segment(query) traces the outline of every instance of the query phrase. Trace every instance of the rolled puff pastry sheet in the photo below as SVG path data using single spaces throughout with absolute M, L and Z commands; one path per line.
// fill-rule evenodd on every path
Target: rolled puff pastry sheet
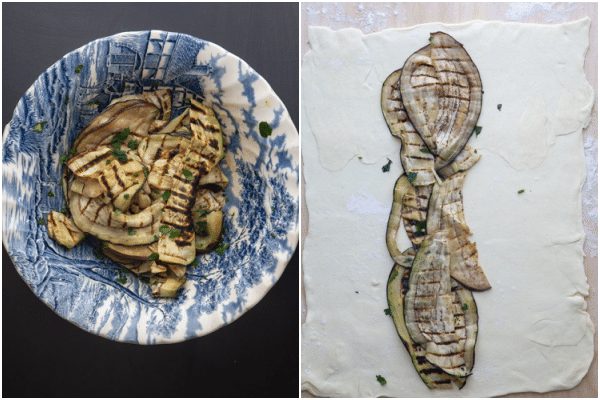
M 350 397 L 490 397 L 515 392 L 542 392 L 573 388 L 584 378 L 594 355 L 594 327 L 586 309 L 587 281 L 584 272 L 581 190 L 586 174 L 582 130 L 589 122 L 595 95 L 584 74 L 584 59 L 589 43 L 590 19 L 557 25 L 543 25 L 476 21 L 455 25 L 435 23 L 365 35 L 354 29 L 309 28 L 310 50 L 304 59 L 302 69 L 302 149 L 306 199 L 310 220 L 303 253 L 304 282 L 306 294 L 306 321 L 302 328 L 302 389 L 319 396 Z M 483 155 L 467 173 L 463 191 L 465 216 L 479 253 L 479 261 L 493 288 L 474 294 L 480 316 L 474 368 L 463 389 L 429 390 L 418 376 L 390 318 L 387 314 L 386 284 L 393 262 L 386 248 L 385 235 L 395 180 L 403 173 L 399 157 L 400 141 L 391 135 L 381 112 L 380 101 L 382 82 L 414 52 L 427 44 L 430 32 L 444 31 L 464 45 L 480 72 L 483 85 L 483 108 L 477 125 L 483 129 L 467 143 Z M 397 242 L 401 251 L 411 246 L 402 229 Z M 378 383 L 377 374 L 385 378 L 386 385 Z M 381 169 L 391 161 L 388 173 Z

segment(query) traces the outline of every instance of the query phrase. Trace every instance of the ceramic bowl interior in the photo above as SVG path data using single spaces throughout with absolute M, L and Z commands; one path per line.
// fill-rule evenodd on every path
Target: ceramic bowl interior
M 215 44 L 183 34 L 155 30 L 123 33 L 94 41 L 66 55 L 43 73 L 21 99 L 3 135 L 3 241 L 19 273 L 38 297 L 59 315 L 88 331 L 114 340 L 144 344 L 177 342 L 207 334 L 237 318 L 259 301 L 277 281 L 296 249 L 299 232 L 299 142 L 298 133 L 285 107 L 266 81 L 242 60 Z M 38 223 L 52 210 L 62 210 L 66 203 L 60 183 L 63 166 L 60 161 L 82 129 L 116 97 L 170 87 L 173 94 L 173 116 L 179 115 L 187 106 L 187 98 L 197 99 L 213 107 L 222 126 L 228 153 L 220 165 L 231 182 L 226 190 L 224 245 L 230 246 L 220 255 L 215 252 L 198 256 L 199 266 L 188 270 L 186 283 L 176 299 L 153 298 L 148 285 L 130 275 L 124 284 L 117 282 L 121 269 L 110 260 L 96 258 L 92 244 L 86 241 L 69 251 L 49 238 L 46 226 Z M 272 135 L 263 138 L 259 131 L 259 123 L 265 121 L 273 128 Z

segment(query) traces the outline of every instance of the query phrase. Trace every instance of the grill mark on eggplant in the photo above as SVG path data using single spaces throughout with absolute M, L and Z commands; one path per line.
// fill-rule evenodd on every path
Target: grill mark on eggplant
M 110 152 L 99 156 L 95 158 L 89 162 L 83 165 L 75 171 L 73 172 L 77 175 L 79 175 L 82 173 L 99 164 L 104 161 L 111 156 Z
M 222 132 L 216 127 L 212 125 L 205 125 L 201 120 L 197 118 L 191 117 L 190 119 L 191 123 L 195 123 L 195 124 L 199 125 L 205 130 L 212 133 L 218 133 Z
M 118 185 L 123 189 L 125 189 L 126 186 L 119 176 L 118 172 L 117 167 L 113 165 L 112 168 L 112 169 L 114 172 L 115 178 L 117 182 Z

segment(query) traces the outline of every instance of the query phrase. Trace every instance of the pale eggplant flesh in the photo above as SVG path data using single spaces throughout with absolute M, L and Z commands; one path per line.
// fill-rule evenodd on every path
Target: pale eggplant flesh
M 482 105 L 482 85 L 479 73 L 471 58 L 462 45 L 449 35 L 442 32 L 431 33 L 430 44 L 411 55 L 404 65 L 400 79 L 400 91 L 408 117 L 431 152 L 442 160 L 440 167 L 450 163 L 463 148 L 475 129 Z
M 404 318 L 404 302 L 405 296 L 408 291 L 408 284 L 413 261 L 416 251 L 412 247 L 403 252 L 403 265 L 395 264 L 391 271 L 387 285 L 387 298 L 390 311 L 397 332 L 401 340 L 411 357 L 414 366 L 417 372 L 425 384 L 431 389 L 451 389 L 454 383 L 458 388 L 462 388 L 466 382 L 466 377 L 456 377 L 449 375 L 439 368 L 427 361 L 425 349 L 411 338 L 406 326 Z
M 483 270 L 478 262 L 478 252 L 475 244 L 467 240 L 471 233 L 464 216 L 464 210 L 462 196 L 462 189 L 466 174 L 462 172 L 449 177 L 440 184 L 434 184 L 427 215 L 427 232 L 432 233 L 438 231 L 448 231 L 450 258 L 450 272 L 452 277 L 470 289 L 479 291 L 488 290 L 491 286 Z
M 85 238 L 85 233 L 76 226 L 72 219 L 61 213 L 52 210 L 47 217 L 48 236 L 69 249 L 73 248 Z
M 459 288 L 458 284 L 452 281 L 449 270 L 450 256 L 447 231 L 438 231 L 428 236 L 417 252 L 410 274 L 407 291 L 404 300 L 404 318 L 407 330 L 411 338 L 422 346 L 426 353 L 425 359 L 451 376 L 464 377 L 471 375 L 477 331 L 476 307 L 468 289 L 457 294 L 453 287 Z

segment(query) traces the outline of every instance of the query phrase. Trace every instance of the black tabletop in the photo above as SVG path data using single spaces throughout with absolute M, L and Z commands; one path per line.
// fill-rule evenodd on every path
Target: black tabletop
M 234 322 L 206 336 L 175 344 L 150 346 L 119 343 L 88 333 L 60 317 L 37 298 L 18 274 L 3 246 L 3 396 L 8 397 L 190 397 L 297 397 L 299 392 L 299 259 L 297 250 L 280 279 L 259 303 Z M 2 127 L 8 123 L 20 98 L 42 72 L 67 53 L 93 40 L 120 32 L 156 29 L 185 33 L 217 44 L 244 60 L 268 82 L 287 107 L 294 122 L 298 127 L 299 93 L 299 3 L 44 3 L 3 3 Z

